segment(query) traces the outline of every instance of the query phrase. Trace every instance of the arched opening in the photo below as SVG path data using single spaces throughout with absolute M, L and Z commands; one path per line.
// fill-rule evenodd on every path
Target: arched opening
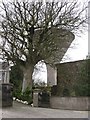
M 33 75 L 33 79 L 34 83 L 39 85 L 43 85 L 48 86 L 46 85 L 50 86 L 57 85 L 57 71 L 56 67 L 51 67 L 50 65 L 46 64 L 42 61 L 41 61 L 37 63 L 34 70 Z
M 40 86 L 46 86 L 47 84 L 47 68 L 46 64 L 42 61 L 39 61 L 35 66 L 35 67 L 32 78 L 33 80 L 34 85 L 40 85 L 38 86 L 42 85 Z

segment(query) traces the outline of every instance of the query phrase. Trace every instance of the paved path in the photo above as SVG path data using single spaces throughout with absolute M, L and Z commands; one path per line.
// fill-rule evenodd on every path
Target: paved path
M 31 107 L 27 105 L 21 104 L 23 103 L 14 102 L 13 105 L 13 107 L 5 108 L 1 109 L 0 107 L 0 111 L 2 114 L 2 118 L 88 118 L 88 112 L 86 111 L 78 111 L 62 110 L 57 109 L 41 108 Z

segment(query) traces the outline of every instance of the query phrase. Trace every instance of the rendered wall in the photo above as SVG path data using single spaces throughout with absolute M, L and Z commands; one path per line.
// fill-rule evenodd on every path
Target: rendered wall
M 65 110 L 63 109 L 67 110 L 65 109 L 72 110 L 90 110 L 90 98 L 86 97 L 57 97 L 53 96 L 50 98 L 50 102 L 51 108 L 56 108 Z
M 57 69 L 55 68 L 50 67 L 52 66 L 47 65 L 47 85 L 51 86 L 56 85 L 57 85 Z

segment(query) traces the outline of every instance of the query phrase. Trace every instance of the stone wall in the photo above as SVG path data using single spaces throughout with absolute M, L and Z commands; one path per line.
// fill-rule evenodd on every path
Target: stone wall
M 82 84 L 85 85 L 84 82 L 88 85 L 90 84 L 90 82 L 88 83 L 86 83 L 86 80 L 88 81 L 90 76 L 90 64 L 87 64 L 86 65 L 87 61 L 88 60 L 79 60 L 81 61 L 77 61 L 65 63 L 58 64 L 56 65 L 57 69 L 57 85 L 52 87 L 50 100 L 50 104 L 51 108 L 65 109 L 74 110 L 90 110 L 90 97 L 88 96 L 83 96 L 81 95 L 77 96 L 75 89 L 76 86 L 81 89 L 82 92 L 84 90 L 79 87 L 81 87 L 81 85 L 82 80 L 85 80 Z M 79 81 L 81 77 L 81 72 L 83 69 L 83 74 L 84 74 L 80 82 Z M 85 88 L 84 92 L 86 93 L 90 92 Z M 89 87 L 90 86 L 86 87 L 89 88 Z M 87 72 L 87 77 L 86 75 Z M 88 63 L 90 62 L 90 61 L 88 62 Z M 80 94 L 80 91 L 79 92 Z
M 57 85 L 57 70 L 54 66 L 54 68 L 47 64 L 46 66 L 47 68 L 47 85 L 51 86 L 56 85 Z
M 49 58 L 45 61 L 52 63 L 52 62 L 57 63 L 59 63 L 63 57 L 70 45 L 75 38 L 75 35 L 71 32 L 65 29 L 59 28 L 52 28 L 50 31 L 48 31 L 50 35 L 50 36 L 47 38 L 51 40 L 52 39 L 54 43 L 55 41 L 56 46 L 58 47 L 58 51 L 56 51 L 54 52 L 53 50 L 53 55 L 50 55 L 50 57 L 47 57 Z M 40 34 L 42 30 L 37 30 L 35 33 L 34 37 L 35 39 L 35 43 L 37 41 L 38 43 L 39 35 Z M 44 52 L 44 50 L 43 53 L 42 58 L 44 54 L 45 57 Z M 52 34 L 50 34 L 50 32 L 51 30 Z
M 70 96 L 75 96 L 74 89 L 74 88 L 77 84 L 81 78 L 82 77 L 81 72 L 83 69 L 84 75 L 86 71 L 87 73 L 87 68 L 88 70 L 86 63 L 88 61 L 84 60 L 79 60 L 81 61 L 77 61 L 65 63 L 58 64 L 56 65 L 57 69 L 57 90 L 56 95 L 59 96 L 63 96 L 63 94 L 68 94 L 68 96 L 70 92 L 71 93 Z M 82 76 L 85 77 L 87 76 Z M 87 78 L 82 78 L 85 79 Z

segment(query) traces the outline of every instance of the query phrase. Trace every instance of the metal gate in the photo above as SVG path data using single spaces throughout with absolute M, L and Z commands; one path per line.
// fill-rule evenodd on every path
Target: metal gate
M 37 106 L 42 107 L 50 107 L 50 93 L 49 93 L 46 91 L 41 91 L 40 93 L 39 91 L 38 98 L 38 103 L 39 105 Z

